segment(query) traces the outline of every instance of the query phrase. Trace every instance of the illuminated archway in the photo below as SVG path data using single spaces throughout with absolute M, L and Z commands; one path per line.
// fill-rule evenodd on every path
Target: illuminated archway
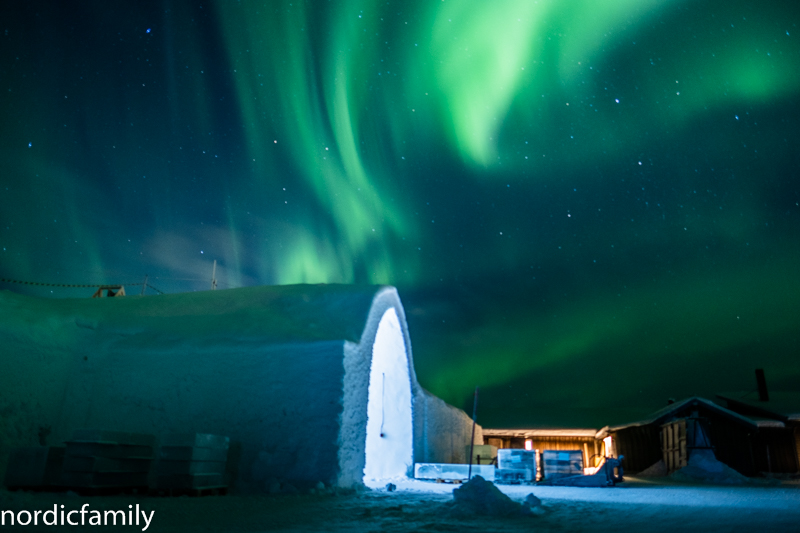
M 403 333 L 395 308 L 389 308 L 381 318 L 373 346 L 368 391 L 366 445 L 366 458 L 364 470 L 364 479 L 385 479 L 408 475 L 413 459 L 412 397 L 408 358 Z

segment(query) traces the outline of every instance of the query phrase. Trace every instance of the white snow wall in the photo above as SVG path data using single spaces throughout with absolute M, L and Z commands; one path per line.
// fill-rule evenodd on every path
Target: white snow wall
M 471 443 L 473 424 L 472 419 L 462 410 L 451 406 L 422 388 L 418 387 L 414 407 L 415 417 L 414 421 L 415 441 L 415 462 L 426 463 L 466 463 L 468 458 L 466 447 Z M 482 426 L 475 424 L 474 444 L 479 445 L 484 443 L 483 439 Z
M 237 471 L 232 473 L 237 487 L 244 490 L 265 490 L 272 478 L 301 484 L 319 481 L 345 486 L 361 483 L 371 458 L 390 456 L 388 471 L 378 458 L 374 475 L 392 475 L 413 469 L 411 446 L 416 461 L 454 460 L 468 438 L 469 417 L 431 396 L 417 384 L 405 315 L 394 287 L 313 286 L 303 285 L 114 299 L 45 300 L 0 291 L 0 480 L 4 474 L 9 450 L 12 446 L 62 443 L 76 429 L 86 427 L 165 434 L 171 432 L 209 432 L 230 436 Z M 384 413 L 395 412 L 391 441 L 378 437 L 375 454 L 369 453 L 368 407 L 373 350 L 382 321 L 386 324 L 389 367 L 406 364 L 407 376 L 391 381 L 395 400 L 405 379 L 412 398 L 410 416 L 405 401 L 382 403 Z

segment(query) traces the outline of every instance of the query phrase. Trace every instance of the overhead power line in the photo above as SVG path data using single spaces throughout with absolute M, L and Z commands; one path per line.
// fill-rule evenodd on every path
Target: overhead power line
M 125 283 L 103 284 L 66 284 L 48 283 L 18 280 L 4 278 L 0 278 L 0 282 L 14 283 L 28 285 L 76 288 L 90 288 L 122 286 L 138 286 L 143 284 L 141 283 Z
M 24 285 L 52 287 L 75 288 L 112 288 L 122 286 L 141 286 L 143 285 L 152 289 L 160 294 L 164 294 L 164 292 L 147 283 L 137 282 L 139 283 L 124 283 L 102 284 L 70 284 L 48 283 L 4 278 L 0 278 L 0 282 L 20 284 Z

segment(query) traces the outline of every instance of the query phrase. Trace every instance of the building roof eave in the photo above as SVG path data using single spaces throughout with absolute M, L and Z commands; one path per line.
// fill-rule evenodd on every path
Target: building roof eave
M 627 424 L 615 426 L 608 426 L 600 430 L 597 435 L 598 439 L 603 438 L 608 435 L 628 428 L 645 426 L 665 422 L 677 411 L 690 404 L 701 404 L 713 410 L 735 422 L 754 430 L 758 428 L 757 424 L 748 418 L 716 404 L 709 400 L 695 396 L 669 405 L 662 409 L 654 413 L 647 419 Z
M 566 429 L 560 428 L 512 429 L 491 429 L 483 428 L 483 437 L 491 437 L 495 436 L 502 437 L 528 438 L 547 437 L 569 437 L 594 438 L 597 432 L 597 429 L 590 429 L 570 428 Z

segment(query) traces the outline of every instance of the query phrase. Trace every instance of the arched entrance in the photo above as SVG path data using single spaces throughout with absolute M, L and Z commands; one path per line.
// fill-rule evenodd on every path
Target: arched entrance
M 390 308 L 384 314 L 380 321 L 373 346 L 368 392 L 366 446 L 366 459 L 364 473 L 364 480 L 393 478 L 407 475 L 413 460 L 413 437 L 411 388 L 408 359 L 403 334 L 395 308 Z

